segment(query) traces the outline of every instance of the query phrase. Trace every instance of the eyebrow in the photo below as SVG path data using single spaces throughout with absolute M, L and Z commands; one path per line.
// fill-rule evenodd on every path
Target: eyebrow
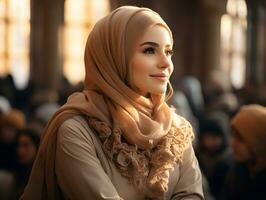
M 146 42 L 145 42 L 140 45 L 140 46 L 149 45 L 157 47 L 160 45 L 154 42 L 148 42 L 150 41 Z
M 140 46 L 149 45 L 157 47 L 159 47 L 159 44 L 155 42 L 153 42 L 147 41 L 149 42 L 145 42 L 141 44 L 140 45 Z M 171 47 L 171 45 L 167 44 L 166 47 Z

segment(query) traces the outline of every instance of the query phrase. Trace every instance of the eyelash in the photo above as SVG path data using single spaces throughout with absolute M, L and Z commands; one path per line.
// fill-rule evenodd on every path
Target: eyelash
M 174 52 L 173 50 L 166 50 L 166 52 L 169 56 L 173 56 Z
M 155 52 L 155 48 L 151 47 L 147 47 L 149 48 L 144 49 L 143 53 L 146 54 L 154 54 Z M 174 54 L 173 50 L 166 50 L 165 53 L 166 55 L 171 57 L 172 55 L 173 57 L 173 52 Z
M 154 54 L 155 53 L 155 49 L 152 47 L 147 47 L 149 48 L 145 48 L 143 52 L 145 54 Z

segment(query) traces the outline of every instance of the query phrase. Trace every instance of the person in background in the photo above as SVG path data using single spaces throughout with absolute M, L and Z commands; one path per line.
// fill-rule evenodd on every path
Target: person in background
M 210 187 L 210 191 L 216 199 L 219 199 L 220 192 L 225 180 L 225 177 L 228 171 L 232 164 L 232 155 L 231 150 L 229 147 L 229 119 L 227 115 L 222 112 L 219 111 L 215 112 L 209 113 L 205 119 L 200 132 L 198 145 L 196 149 L 196 154 L 199 161 L 200 166 L 203 173 L 205 175 Z
M 28 180 L 31 170 L 34 161 L 37 153 L 40 141 L 40 139 L 39 134 L 34 131 L 30 129 L 23 129 L 19 131 L 18 132 L 16 139 L 16 144 L 17 162 L 18 164 L 14 173 L 15 182 L 14 186 L 14 190 L 12 194 L 13 195 L 13 199 L 19 199 Z
M 15 141 L 16 135 L 18 130 L 25 128 L 26 124 L 25 116 L 24 115 L 21 111 L 13 109 L 8 112 L 4 113 L 0 116 L 0 158 L 1 160 L 0 165 L 0 169 L 6 170 L 9 171 L 13 171 L 16 167 L 16 158 L 15 145 Z
M 235 115 L 231 122 L 232 131 L 231 142 L 232 149 L 233 149 L 235 164 L 232 169 L 228 173 L 227 180 L 225 184 L 225 188 L 222 194 L 222 199 L 227 200 L 231 200 L 240 199 L 242 200 L 265 199 L 266 195 L 266 144 L 266 107 L 260 106 L 262 105 L 253 104 L 251 105 L 247 105 L 242 107 L 239 112 Z

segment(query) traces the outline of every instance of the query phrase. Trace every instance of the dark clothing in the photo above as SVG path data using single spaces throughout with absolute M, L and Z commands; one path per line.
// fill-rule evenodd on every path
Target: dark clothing
M 196 150 L 196 154 L 200 165 L 200 167 L 208 182 L 210 187 L 210 190 L 215 199 L 219 199 L 219 196 L 221 192 L 221 189 L 224 184 L 225 178 L 228 171 L 232 165 L 232 153 L 228 146 L 229 132 L 229 120 L 227 115 L 222 112 L 213 112 L 208 114 L 204 120 L 204 124 L 201 124 L 201 131 L 199 135 L 199 145 Z M 208 146 L 205 146 L 204 139 L 207 136 L 213 136 L 217 137 L 221 140 L 221 144 L 216 148 L 218 149 L 212 150 L 208 149 Z
M 17 200 L 21 196 L 28 181 L 32 167 L 32 165 L 28 166 L 25 166 L 19 165 L 14 173 L 15 177 L 15 182 L 13 194 L 11 199 Z
M 250 178 L 250 174 L 246 164 L 236 164 L 229 172 L 226 180 L 224 190 L 221 196 L 223 200 L 234 200 L 238 199 L 245 200 L 266 200 L 266 168 L 258 173 L 256 174 L 254 178 Z
M 218 155 L 209 155 L 202 151 L 197 151 L 197 155 L 202 172 L 206 177 L 209 185 L 211 194 L 216 198 L 214 199 L 219 199 L 219 196 L 221 192 L 222 187 L 224 184 L 226 175 L 231 166 L 232 162 L 232 158 L 231 153 L 230 151 L 226 151 L 222 154 Z
M 14 171 L 14 168 L 15 170 L 17 164 L 16 159 L 16 157 L 15 144 L 8 144 L 0 143 L 0 169 L 9 171 L 10 172 Z

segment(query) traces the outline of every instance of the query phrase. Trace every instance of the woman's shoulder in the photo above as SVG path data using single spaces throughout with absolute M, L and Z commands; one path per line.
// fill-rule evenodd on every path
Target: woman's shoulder
M 74 127 L 78 125 L 79 126 L 84 126 L 88 125 L 87 122 L 86 118 L 84 116 L 80 115 L 76 115 L 72 117 L 67 119 L 61 124 L 60 128 L 64 127 L 63 128 L 71 127 L 75 126 Z
M 189 121 L 185 118 L 179 115 L 174 112 L 173 113 L 173 120 L 172 122 L 175 127 L 180 128 L 185 128 L 190 130 L 191 131 L 192 131 L 192 127 Z
M 86 117 L 85 117 L 81 115 L 77 115 L 75 116 L 74 116 L 65 120 L 60 126 L 58 130 L 58 138 L 61 139 L 82 139 L 91 140 L 92 132 L 92 131 L 88 124 Z

